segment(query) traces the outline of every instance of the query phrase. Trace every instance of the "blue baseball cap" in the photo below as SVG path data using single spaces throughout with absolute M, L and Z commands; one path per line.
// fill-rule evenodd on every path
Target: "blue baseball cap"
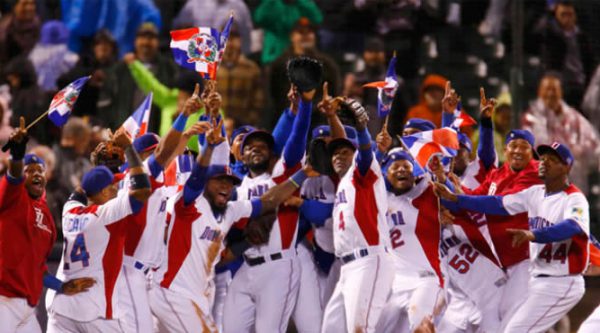
M 322 125 L 314 128 L 312 132 L 312 138 L 314 138 L 325 137 L 330 136 L 330 126 L 326 125 Z
M 107 167 L 102 165 L 93 168 L 84 175 L 82 181 L 81 185 L 87 196 L 92 196 L 98 193 L 105 188 L 113 183 L 115 178 L 112 172 Z
M 242 134 L 246 134 L 250 132 L 254 131 L 257 129 L 255 127 L 248 125 L 244 125 L 246 126 L 241 126 L 237 128 L 232 132 L 231 141 L 232 143 L 238 135 Z
M 412 128 L 417 129 L 421 131 L 425 131 L 434 130 L 436 127 L 432 122 L 424 119 L 418 118 L 410 118 L 406 123 L 404 127 L 405 128 Z
M 26 154 L 24 157 L 23 162 L 24 166 L 32 164 L 40 164 L 44 167 L 45 167 L 45 163 L 43 159 L 38 156 L 34 154 Z
M 539 145 L 536 150 L 539 156 L 549 153 L 553 153 L 561 159 L 563 163 L 571 167 L 574 162 L 574 158 L 569 148 L 565 145 L 555 141 L 549 145 Z
M 402 148 L 398 147 L 393 149 L 389 151 L 387 155 L 384 159 L 382 165 L 382 169 L 384 173 L 387 173 L 387 170 L 392 163 L 396 161 L 402 160 L 406 160 L 410 162 L 413 166 L 413 174 L 415 177 L 424 174 L 423 169 L 415 161 L 413 157 L 407 151 Z
M 232 181 L 234 186 L 240 185 L 241 179 L 226 165 L 209 165 L 207 172 L 207 179 L 218 178 L 226 178 Z
M 472 152 L 472 143 L 469 137 L 465 134 L 461 132 L 459 132 L 458 135 L 459 144 L 465 147 L 468 151 L 468 152 Z
M 507 135 L 505 140 L 505 144 L 507 144 L 511 141 L 517 139 L 522 139 L 526 141 L 531 145 L 532 149 L 535 145 L 535 140 L 534 136 L 530 131 L 526 130 L 523 130 L 515 129 L 510 131 Z
M 274 148 L 275 144 L 274 137 L 268 132 L 261 130 L 256 130 L 249 132 L 245 135 L 241 144 L 240 151 L 243 152 L 246 144 L 250 139 L 258 139 L 263 141 L 267 143 L 267 144 L 271 150 Z
M 334 139 L 327 144 L 327 149 L 330 155 L 332 155 L 334 151 L 338 148 L 342 146 L 346 146 L 354 150 L 358 149 L 358 136 L 357 132 L 355 128 L 350 126 L 344 126 L 346 134 L 346 138 L 338 138 Z
M 145 152 L 150 150 L 156 148 L 159 142 L 160 138 L 157 134 L 150 132 L 140 136 L 133 141 L 133 146 L 137 153 Z

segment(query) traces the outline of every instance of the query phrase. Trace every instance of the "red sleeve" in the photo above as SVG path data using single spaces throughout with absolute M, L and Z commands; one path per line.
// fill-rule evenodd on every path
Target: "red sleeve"
M 0 211 L 12 207 L 20 202 L 20 198 L 23 194 L 25 190 L 24 183 L 24 178 L 12 180 L 9 180 L 7 175 L 6 175 L 0 179 Z

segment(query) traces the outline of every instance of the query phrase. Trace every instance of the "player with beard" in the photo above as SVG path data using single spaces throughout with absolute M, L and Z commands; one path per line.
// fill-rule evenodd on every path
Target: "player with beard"
M 298 172 L 288 180 L 270 189 L 258 199 L 249 200 L 229 201 L 235 186 L 241 182 L 226 165 L 209 165 L 214 148 L 224 142 L 219 125 L 208 131 L 206 138 L 208 144 L 181 193 L 174 198 L 175 203 L 169 226 L 165 264 L 156 272 L 155 280 L 160 287 L 151 290 L 151 303 L 152 311 L 163 327 L 170 332 L 216 332 L 217 330 L 211 315 L 211 304 L 214 293 L 214 268 L 224 247 L 223 239 L 232 226 L 243 228 L 249 219 L 273 211 L 302 184 L 310 170 Z

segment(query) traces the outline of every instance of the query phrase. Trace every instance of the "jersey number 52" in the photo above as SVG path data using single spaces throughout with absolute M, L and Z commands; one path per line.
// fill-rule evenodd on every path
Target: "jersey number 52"
M 470 269 L 470 265 L 474 262 L 479 255 L 479 252 L 475 251 L 469 244 L 462 244 L 459 249 L 459 254 L 457 254 L 450 260 L 449 265 L 457 271 L 458 273 L 463 274 L 467 273 Z M 461 257 L 464 256 L 464 259 Z

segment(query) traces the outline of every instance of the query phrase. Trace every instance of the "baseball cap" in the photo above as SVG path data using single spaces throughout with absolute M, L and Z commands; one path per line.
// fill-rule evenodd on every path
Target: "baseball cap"
M 158 37 L 159 33 L 157 28 L 156 25 L 150 22 L 145 22 L 139 27 L 137 31 L 136 36 L 145 36 Z
M 207 171 L 207 179 L 218 178 L 226 178 L 232 181 L 235 187 L 241 183 L 241 179 L 236 175 L 233 172 L 227 165 L 210 165 Z
M 232 132 L 231 141 L 233 142 L 239 134 L 246 134 L 256 130 L 256 128 L 252 126 L 248 125 L 244 125 L 237 128 Z
M 425 174 L 423 170 L 410 154 L 410 153 L 400 147 L 396 147 L 389 151 L 387 155 L 384 159 L 382 165 L 382 171 L 387 174 L 387 170 L 392 163 L 396 161 L 402 160 L 406 160 L 410 162 L 413 166 L 413 175 L 416 177 Z
M 506 137 L 505 144 L 507 144 L 511 141 L 517 139 L 522 139 L 526 141 L 530 144 L 532 148 L 535 146 L 535 139 L 532 133 L 527 130 L 523 130 L 515 129 L 509 132 Z
M 555 141 L 549 145 L 539 145 L 536 150 L 539 156 L 549 153 L 553 153 L 559 157 L 562 161 L 562 162 L 570 167 L 574 162 L 574 158 L 569 148 L 565 145 Z
M 86 193 L 87 196 L 92 196 L 98 193 L 105 188 L 113 183 L 115 178 L 113 174 L 110 169 L 105 166 L 98 166 L 93 168 L 84 175 L 82 181 L 81 186 Z
M 263 141 L 267 143 L 270 149 L 273 149 L 275 144 L 273 136 L 269 133 L 265 131 L 261 130 L 255 130 L 246 134 L 242 142 L 240 149 L 243 153 L 246 143 L 251 139 L 258 139 Z
M 330 126 L 326 125 L 322 125 L 314 128 L 312 132 L 312 138 L 314 138 L 325 137 L 330 136 Z
M 50 20 L 43 24 L 40 34 L 40 43 L 46 45 L 63 44 L 67 42 L 69 37 L 69 31 L 66 27 L 61 21 L 57 20 Z
M 145 152 L 155 148 L 158 145 L 160 137 L 156 134 L 151 132 L 149 132 L 145 134 L 141 136 L 140 136 L 133 141 L 133 146 L 137 153 Z
M 40 164 L 45 167 L 45 163 L 43 159 L 38 156 L 34 154 L 26 154 L 23 159 L 24 166 L 32 164 Z
M 344 126 L 346 134 L 346 138 L 338 138 L 331 140 L 326 148 L 331 156 L 335 150 L 340 147 L 343 146 L 349 147 L 355 151 L 358 146 L 358 140 L 357 133 L 356 129 L 350 126 Z
M 472 152 L 472 143 L 469 137 L 465 134 L 461 132 L 459 132 L 458 135 L 459 144 L 463 146 L 467 149 L 469 153 Z
M 425 131 L 434 130 L 436 127 L 432 122 L 424 119 L 418 118 L 410 118 L 406 123 L 404 127 L 405 128 L 412 128 L 417 129 L 421 131 Z

